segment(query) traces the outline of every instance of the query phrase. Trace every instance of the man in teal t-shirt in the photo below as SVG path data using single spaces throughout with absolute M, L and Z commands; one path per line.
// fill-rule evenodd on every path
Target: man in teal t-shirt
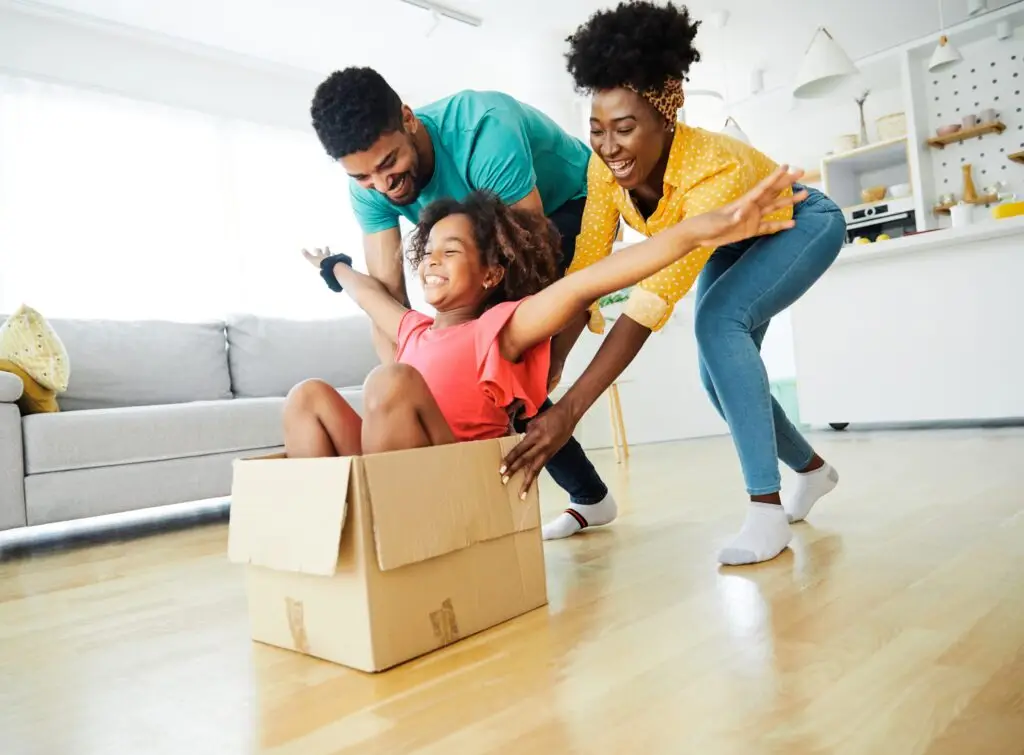
M 311 107 L 312 123 L 325 151 L 349 173 L 351 204 L 363 231 L 368 273 L 386 285 L 394 298 L 408 305 L 403 269 L 400 215 L 416 223 L 422 208 L 438 198 L 461 199 L 474 190 L 491 190 L 509 205 L 545 213 L 562 235 L 562 274 L 571 264 L 586 199 L 586 178 L 590 149 L 543 113 L 503 93 L 464 91 L 413 111 L 375 70 L 361 66 L 332 73 L 317 89 Z M 576 440 L 572 439 L 548 462 L 547 469 L 576 504 L 602 504 L 602 513 L 614 509 L 614 501 Z M 375 343 L 382 362 L 392 361 L 394 346 L 375 330 Z M 556 340 L 552 347 L 553 374 L 559 372 L 566 355 Z M 583 317 L 563 343 L 573 344 L 586 322 Z M 516 420 L 516 429 L 522 433 L 526 424 Z

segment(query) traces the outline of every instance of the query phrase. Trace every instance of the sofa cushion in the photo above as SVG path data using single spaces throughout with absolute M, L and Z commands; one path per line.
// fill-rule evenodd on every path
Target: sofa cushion
M 335 386 L 360 386 L 379 360 L 373 346 L 370 321 L 363 316 L 313 321 L 298 321 L 240 315 L 228 318 L 227 329 L 228 351 L 233 392 L 236 397 L 285 396 L 292 387 L 305 379 L 319 378 Z
M 284 398 L 268 398 L 102 409 L 26 416 L 23 420 L 26 475 L 180 458 L 279 446 L 283 441 L 282 416 Z
M 155 405 L 230 398 L 230 376 L 227 363 L 225 327 L 223 322 L 181 323 L 155 321 L 58 320 L 49 321 L 64 344 L 69 355 L 71 378 L 67 392 L 59 397 L 60 408 L 68 410 Z

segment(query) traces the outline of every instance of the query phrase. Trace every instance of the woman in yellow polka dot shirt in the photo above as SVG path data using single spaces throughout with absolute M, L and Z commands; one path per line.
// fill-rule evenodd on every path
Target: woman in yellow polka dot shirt
M 675 305 L 697 281 L 695 324 L 701 380 L 712 402 L 730 428 L 751 502 L 742 528 L 718 555 L 723 564 L 753 563 L 774 558 L 790 543 L 790 522 L 801 521 L 815 501 L 834 487 L 839 475 L 818 456 L 773 399 L 759 349 L 771 318 L 797 300 L 831 266 L 843 244 L 846 226 L 840 209 L 822 193 L 811 189 L 807 198 L 781 215 L 795 221 L 793 229 L 716 249 L 699 248 L 636 286 L 594 360 L 561 401 L 532 423 L 525 439 L 505 460 L 509 471 L 527 470 L 527 481 L 567 439 L 585 412 L 631 362 L 652 332 L 663 328 Z M 753 148 L 729 137 L 677 123 L 686 72 L 701 57 L 693 45 L 698 26 L 686 9 L 635 0 L 596 14 L 569 39 L 568 67 L 578 89 L 592 94 L 591 143 L 587 202 L 569 275 L 611 254 L 620 219 L 647 237 L 685 219 L 731 202 L 777 168 L 775 162 Z M 594 508 L 575 506 L 543 529 L 545 538 L 565 537 L 588 525 L 607 523 L 610 518 Z M 798 473 L 795 487 L 782 501 L 778 459 Z M 603 331 L 603 321 L 595 304 L 590 317 L 591 330 Z

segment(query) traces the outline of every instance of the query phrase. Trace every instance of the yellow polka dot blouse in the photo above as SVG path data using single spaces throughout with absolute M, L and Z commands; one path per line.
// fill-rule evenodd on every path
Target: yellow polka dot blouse
M 628 192 L 617 185 L 613 175 L 598 154 L 593 154 L 588 167 L 588 196 L 574 258 L 568 274 L 586 267 L 611 254 L 620 216 L 633 229 L 649 237 L 691 216 L 706 212 L 731 202 L 752 188 L 776 168 L 776 163 L 755 149 L 730 137 L 677 123 L 664 178 L 664 194 L 654 213 L 646 220 L 636 208 Z M 690 290 L 714 249 L 699 248 L 640 283 L 632 291 L 623 311 L 631 319 L 655 331 L 660 330 L 670 317 L 676 303 Z M 591 331 L 603 330 L 603 318 L 596 316 L 591 319 Z M 771 219 L 789 219 L 793 213 L 790 207 L 774 215 Z

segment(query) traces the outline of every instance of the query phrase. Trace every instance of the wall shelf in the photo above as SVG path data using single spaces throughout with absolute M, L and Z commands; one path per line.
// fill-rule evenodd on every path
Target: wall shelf
M 986 205 L 995 203 L 999 200 L 997 195 L 983 195 L 972 201 L 964 200 L 964 204 L 975 205 Z M 955 204 L 951 205 L 942 205 L 934 207 L 933 210 L 936 214 L 950 214 L 950 210 Z
M 1024 151 L 1021 151 L 1008 156 L 1011 161 L 1018 163 L 1024 164 Z
M 897 162 L 905 162 L 908 158 L 908 145 L 906 135 L 894 139 L 876 142 L 845 152 L 826 156 L 822 161 L 822 165 L 826 167 L 843 166 L 860 173 L 876 170 L 889 166 Z
M 932 147 L 939 149 L 944 149 L 946 145 L 950 144 L 957 143 L 995 133 L 1002 133 L 1006 128 L 1005 124 L 998 122 L 983 124 L 968 128 L 964 128 L 954 133 L 944 136 L 938 136 L 927 139 L 927 144 Z

